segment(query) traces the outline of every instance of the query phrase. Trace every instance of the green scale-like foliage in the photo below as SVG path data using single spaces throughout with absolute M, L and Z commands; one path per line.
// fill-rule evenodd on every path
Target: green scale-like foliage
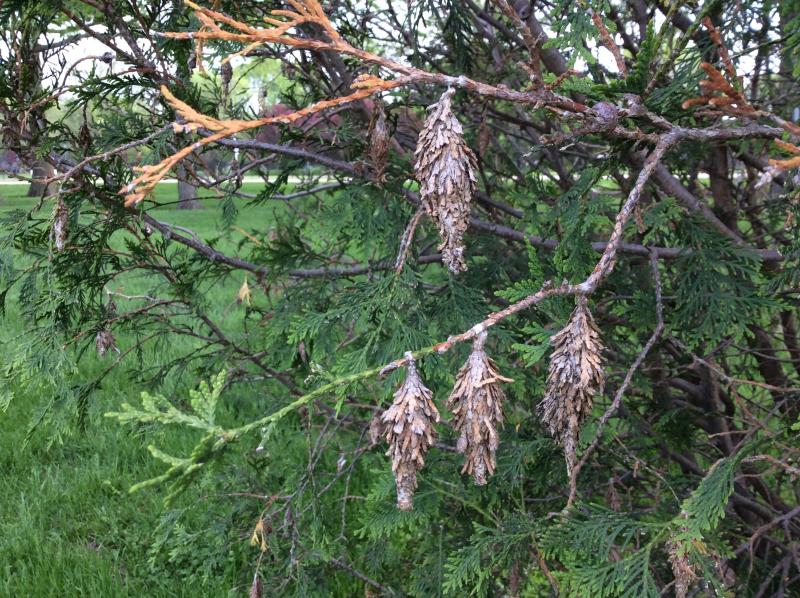
M 721 32 L 741 79 L 732 80 L 757 107 L 788 121 L 798 101 L 798 3 L 708 1 L 699 6 L 645 2 L 643 13 L 621 2 L 507 3 L 523 20 L 551 35 L 538 49 L 547 90 L 533 90 L 532 57 L 519 26 L 501 2 L 323 3 L 324 12 L 350 44 L 433 73 L 429 78 L 289 124 L 270 125 L 200 149 L 187 161 L 202 209 L 182 210 L 175 181 L 165 181 L 140 205 L 126 210 L 120 192 L 136 175 L 131 166 L 154 165 L 210 131 L 175 132 L 178 117 L 160 93 L 161 84 L 201 113 L 220 119 L 254 119 L 277 107 L 295 109 L 346 94 L 358 74 L 394 77 L 390 70 L 348 55 L 262 44 L 231 60 L 233 77 L 224 89 L 222 60 L 244 46 L 232 40 L 203 43 L 204 74 L 193 68 L 195 46 L 159 33 L 197 30 L 202 24 L 181 2 L 0 2 L 0 115 L 4 145 L 29 160 L 50 159 L 62 174 L 87 157 L 84 167 L 56 185 L 68 213 L 65 249 L 59 252 L 53 234 L 53 196 L 24 197 L 26 186 L 0 185 L 0 312 L 3 316 L 0 418 L 14 447 L 0 446 L 0 483 L 10 506 L 0 523 L 0 595 L 42 595 L 57 592 L 133 595 L 145 586 L 153 596 L 247 594 L 255 577 L 274 596 L 508 596 L 655 597 L 675 591 L 674 554 L 683 555 L 694 576 L 692 590 L 744 596 L 796 591 L 796 522 L 792 521 L 798 445 L 798 203 L 796 171 L 763 175 L 775 148 L 772 135 L 716 142 L 682 140 L 660 162 L 682 193 L 674 197 L 661 172 L 649 180 L 623 229 L 623 245 L 588 304 L 602 336 L 606 384 L 578 433 L 577 459 L 592 451 L 578 476 L 572 506 L 563 450 L 536 413 L 546 389 L 553 337 L 568 323 L 576 298 L 555 295 L 489 327 L 485 350 L 505 379 L 504 425 L 498 428 L 497 469 L 485 487 L 459 474 L 463 462 L 445 405 L 470 344 L 436 345 L 545 288 L 581 283 L 591 274 L 665 119 L 676 126 L 712 130 L 779 125 L 775 118 L 720 117 L 682 104 L 701 93 L 702 61 L 729 75 L 701 17 L 708 16 Z M 438 230 L 425 215 L 417 225 L 402 268 L 395 263 L 419 203 L 411 156 L 426 109 L 447 87 L 434 82 L 441 72 L 495 85 L 492 95 L 454 78 L 453 110 L 478 161 L 470 227 L 465 236 L 467 271 L 454 277 L 438 260 Z M 395 481 L 377 421 L 406 375 L 403 367 L 381 370 L 410 350 L 444 420 L 419 475 L 412 513 L 395 509 Z M 63 91 L 64 56 L 86 55 L 78 40 L 128 27 L 142 54 L 112 45 L 112 65 L 97 57 L 80 63 Z M 385 111 L 390 148 L 383 182 L 373 177 L 371 127 L 376 106 Z M 204 2 L 256 28 L 282 2 Z M 602 429 L 602 418 L 655 329 L 659 306 L 665 323 Z M 61 74 L 42 74 L 32 60 L 46 40 L 74 36 L 45 61 Z M 619 45 L 630 75 L 622 78 L 592 17 L 595 13 Z M 612 126 L 593 126 L 597 102 L 614 104 L 620 116 Z M 565 99 L 557 105 L 510 100 L 506 89 Z M 25 536 L 12 513 L 38 512 Z M 90 557 L 65 566 L 59 558 L 64 547 Z M 19 450 L 44 468 L 27 478 Z M 317 24 L 293 29 L 302 38 L 322 36 Z M 648 251 L 662 247 L 656 285 Z M 90 497 L 86 513 L 71 511 L 76 494 Z M 100 355 L 96 342 L 111 332 L 115 345 Z M 92 466 L 102 473 L 92 486 L 80 487 Z M 722 150 L 728 165 L 710 174 Z M 763 71 L 754 79 L 745 69 L 756 62 Z

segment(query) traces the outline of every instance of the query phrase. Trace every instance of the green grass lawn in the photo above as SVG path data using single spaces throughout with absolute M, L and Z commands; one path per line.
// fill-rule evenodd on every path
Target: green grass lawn
M 141 388 L 127 378 L 124 369 L 118 368 L 105 380 L 101 390 L 92 396 L 87 430 L 73 430 L 54 439 L 52 430 L 40 430 L 25 444 L 26 433 L 46 397 L 18 393 L 0 415 L 0 596 L 28 597 L 51 596 L 218 596 L 246 594 L 241 564 L 225 566 L 225 538 L 220 538 L 223 562 L 218 573 L 204 577 L 187 574 L 193 563 L 170 561 L 165 554 L 149 559 L 155 531 L 164 513 L 161 487 L 128 494 L 130 485 L 163 472 L 163 466 L 153 460 L 145 446 L 154 442 L 171 454 L 184 454 L 197 439 L 191 433 L 177 430 L 135 433 L 102 416 L 108 411 L 117 409 L 123 401 L 136 402 Z M 155 212 L 161 220 L 190 228 L 202 237 L 218 235 L 221 212 L 212 204 L 202 210 L 189 211 L 163 207 Z M 235 318 L 239 308 L 233 300 L 244 275 L 231 277 L 213 289 L 209 302 L 217 318 Z M 0 336 L 7 356 L 24 331 L 15 300 L 10 297 Z M 255 416 L 259 409 L 257 392 L 242 391 L 223 416 L 233 421 Z M 25 185 L 0 185 L 0 211 L 30 207 L 33 201 L 25 196 Z M 240 223 L 266 222 L 285 206 L 273 203 L 242 210 Z M 115 290 L 129 294 L 141 293 L 151 283 L 133 277 L 120 281 Z M 86 378 L 104 369 L 109 362 L 92 356 L 80 365 Z M 233 252 L 242 235 L 235 233 L 219 242 L 220 250 Z M 174 201 L 174 184 L 159 188 L 159 200 Z M 181 533 L 191 534 L 191 512 L 187 512 Z M 173 351 L 185 349 L 191 340 L 177 339 Z M 156 356 L 145 354 L 145 366 L 155 363 Z M 247 185 L 244 191 L 257 192 L 259 185 Z M 247 556 L 247 537 L 240 540 Z M 126 345 L 126 338 L 117 338 L 120 347 Z

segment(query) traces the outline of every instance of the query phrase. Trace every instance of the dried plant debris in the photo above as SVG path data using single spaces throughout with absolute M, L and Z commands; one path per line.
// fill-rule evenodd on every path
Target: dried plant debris
M 53 211 L 53 222 L 51 235 L 56 251 L 60 253 L 64 251 L 68 235 L 69 210 L 62 198 L 59 197 Z
M 616 486 L 616 478 L 612 477 L 608 479 L 606 494 L 606 503 L 609 509 L 615 512 L 620 512 L 622 509 L 622 501 Z
M 252 295 L 250 287 L 248 283 L 247 275 L 245 277 L 243 283 L 237 293 L 236 300 L 237 304 L 243 304 L 247 306 L 252 306 Z
M 220 75 L 222 86 L 223 105 L 227 104 L 230 90 L 230 86 L 233 76 L 233 67 L 229 61 L 223 61 L 220 70 Z
M 441 240 L 439 248 L 442 252 L 443 261 L 454 274 L 465 271 L 463 236 L 468 226 L 471 200 L 476 184 L 477 159 L 463 138 L 461 125 L 451 110 L 451 98 L 454 92 L 451 88 L 443 94 L 438 102 L 429 108 L 430 112 L 419 136 L 415 153 L 415 173 L 420 185 L 420 193 L 425 210 L 437 227 Z
M 488 124 L 488 119 L 484 117 L 479 127 L 477 137 L 477 149 L 478 155 L 482 157 L 486 156 L 492 137 L 492 132 Z
M 453 426 L 459 434 L 456 449 L 465 456 L 462 472 L 473 476 L 476 485 L 485 485 L 489 476 L 493 475 L 496 464 L 495 456 L 499 443 L 498 428 L 503 422 L 503 405 L 505 394 L 499 383 L 513 381 L 498 374 L 495 362 L 485 354 L 484 345 L 487 335 L 484 330 L 475 338 L 472 351 L 467 361 L 457 374 L 455 385 L 448 400 L 448 407 L 453 414 Z
M 397 508 L 409 512 L 413 507 L 412 500 L 417 484 L 417 473 L 424 465 L 424 457 L 436 438 L 436 432 L 432 425 L 440 420 L 439 412 L 432 400 L 432 393 L 423 383 L 417 371 L 412 356 L 408 353 L 407 375 L 404 382 L 395 394 L 393 404 L 383 413 L 381 420 L 384 426 L 384 436 L 390 447 L 386 454 L 392 458 L 392 469 L 396 479 L 397 499 Z
M 551 338 L 554 349 L 551 358 L 545 394 L 537 409 L 539 415 L 564 450 L 568 473 L 572 471 L 576 461 L 576 452 L 581 425 L 591 411 L 594 396 L 602 391 L 604 384 L 601 353 L 603 349 L 599 331 L 588 308 L 586 297 L 581 297 L 567 325 Z
M 101 357 L 105 356 L 110 351 L 118 351 L 114 337 L 110 330 L 105 329 L 98 332 L 95 339 L 97 354 Z
M 382 103 L 376 103 L 375 109 L 369 132 L 369 155 L 373 173 L 373 180 L 380 184 L 384 182 L 385 178 L 385 171 L 387 166 L 390 141 L 390 137 L 385 114 Z
M 666 548 L 668 555 L 668 559 L 672 569 L 675 583 L 674 590 L 674 596 L 677 598 L 686 598 L 690 588 L 697 578 L 697 576 L 692 565 L 689 561 L 688 555 L 688 551 L 685 545 L 672 538 L 666 542 Z
M 250 598 L 262 598 L 263 594 L 263 585 L 260 579 L 258 572 L 255 573 L 248 596 Z

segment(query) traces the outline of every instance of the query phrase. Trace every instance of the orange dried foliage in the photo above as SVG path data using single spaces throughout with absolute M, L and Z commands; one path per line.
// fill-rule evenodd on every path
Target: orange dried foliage
M 777 167 L 779 170 L 784 171 L 796 168 L 800 168 L 800 156 L 792 158 L 783 160 L 771 159 L 769 161 L 770 165 Z
M 249 44 L 244 50 L 234 55 L 242 55 L 259 46 L 269 43 L 281 43 L 300 48 L 315 49 L 331 49 L 331 46 L 342 45 L 350 46 L 340 36 L 328 19 L 319 3 L 315 0 L 287 0 L 294 10 L 275 9 L 270 13 L 276 17 L 281 17 L 285 19 L 265 17 L 264 21 L 274 27 L 268 28 L 254 28 L 215 10 L 202 7 L 189 0 L 185 0 L 185 4 L 193 9 L 203 26 L 196 32 L 168 32 L 164 36 L 176 39 L 206 40 L 211 39 L 233 41 Z M 288 35 L 289 30 L 307 23 L 313 23 L 323 28 L 330 39 L 330 43 L 318 40 L 296 37 Z M 226 25 L 235 31 L 225 31 L 217 23 Z
M 727 48 L 722 41 L 721 36 L 717 28 L 713 24 L 710 18 L 707 16 L 701 21 L 708 31 L 712 41 L 717 48 L 719 55 L 731 78 L 735 79 L 737 75 Z
M 713 65 L 703 62 L 700 66 L 706 73 L 708 78 L 699 82 L 702 90 L 701 96 L 689 99 L 683 102 L 682 108 L 687 109 L 694 106 L 702 106 L 706 105 L 718 108 L 725 114 L 741 116 L 758 116 L 758 111 L 754 109 L 741 92 L 732 85 Z
M 785 171 L 796 168 L 800 168 L 800 147 L 793 144 L 776 139 L 775 143 L 779 148 L 792 154 L 794 154 L 794 157 L 786 159 L 770 159 L 769 162 L 771 166 L 776 168 L 780 171 Z
M 597 29 L 604 44 L 611 53 L 615 61 L 618 71 L 623 78 L 627 78 L 628 73 L 626 65 L 620 49 L 614 41 L 603 20 L 594 10 L 590 10 L 590 16 Z
M 219 120 L 200 113 L 190 106 L 177 98 L 164 86 L 160 89 L 163 95 L 179 116 L 184 119 L 185 123 L 174 123 L 175 132 L 186 132 L 195 131 L 201 128 L 214 132 L 214 134 L 200 139 L 154 165 L 135 167 L 134 171 L 140 174 L 131 183 L 121 190 L 120 194 L 125 196 L 125 206 L 129 207 L 143 200 L 168 173 L 171 169 L 190 154 L 204 146 L 239 133 L 266 125 L 279 123 L 289 124 L 301 118 L 329 108 L 363 99 L 377 93 L 405 84 L 406 80 L 402 78 L 392 81 L 386 81 L 372 75 L 362 75 L 353 82 L 352 86 L 357 91 L 346 96 L 329 100 L 324 100 L 292 113 L 253 120 Z
M 185 0 L 185 4 L 194 10 L 202 25 L 197 32 L 167 32 L 164 37 L 175 39 L 194 40 L 198 65 L 204 41 L 212 39 L 238 42 L 247 44 L 243 50 L 224 59 L 223 64 L 227 63 L 233 56 L 244 55 L 260 45 L 271 43 L 279 43 L 298 48 L 335 51 L 356 56 L 372 62 L 376 61 L 376 56 L 350 46 L 336 31 L 317 0 L 286 0 L 293 10 L 278 9 L 271 12 L 273 16 L 264 18 L 269 28 L 255 28 L 215 10 L 202 7 L 190 0 Z M 410 77 L 401 77 L 393 81 L 387 81 L 371 75 L 362 75 L 351 85 L 355 92 L 343 97 L 321 101 L 290 114 L 267 117 L 251 121 L 239 120 L 218 120 L 200 113 L 173 96 L 167 88 L 162 86 L 161 92 L 185 123 L 175 123 L 175 132 L 191 132 L 201 128 L 213 132 L 156 164 L 133 169 L 140 175 L 119 192 L 125 196 L 125 206 L 129 207 L 143 200 L 176 164 L 202 147 L 238 133 L 271 124 L 281 123 L 288 124 L 301 118 L 328 108 L 364 99 L 376 93 L 407 84 Z M 296 37 L 289 34 L 290 30 L 304 24 L 315 24 L 323 29 L 328 40 L 321 40 Z M 223 29 L 221 25 L 228 26 L 232 31 Z
M 789 143 L 776 139 L 775 142 L 778 147 L 788 152 L 796 155 L 800 155 L 800 147 L 793 144 Z

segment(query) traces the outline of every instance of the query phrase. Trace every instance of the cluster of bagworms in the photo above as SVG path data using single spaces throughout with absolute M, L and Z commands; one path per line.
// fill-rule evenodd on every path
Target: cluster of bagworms
M 428 110 L 428 115 L 419 136 L 414 156 L 415 175 L 420 184 L 420 195 L 425 212 L 437 228 L 443 264 L 456 274 L 466 270 L 463 236 L 469 225 L 471 199 L 475 190 L 477 162 L 475 155 L 464 140 L 462 127 L 451 108 L 452 89 L 448 89 Z M 577 446 L 582 423 L 591 411 L 594 396 L 603 390 L 602 345 L 598 329 L 588 309 L 585 297 L 581 297 L 567 325 L 550 339 L 553 349 L 545 394 L 537 409 L 537 414 L 564 450 L 568 474 L 575 467 Z M 494 472 L 505 398 L 501 384 L 512 381 L 498 373 L 496 364 L 485 352 L 486 331 L 475 336 L 471 355 L 457 374 L 455 385 L 447 400 L 454 428 L 458 434 L 457 450 L 465 456 L 462 472 L 473 477 L 476 485 L 485 485 Z M 378 431 L 388 443 L 397 490 L 397 507 L 411 511 L 413 495 L 417 487 L 417 473 L 424 465 L 424 458 L 438 437 L 434 425 L 440 421 L 440 415 L 410 353 L 406 357 L 406 379 L 394 395 L 394 402 L 380 415 Z M 370 157 L 378 180 L 383 180 L 389 146 L 386 122 L 382 114 L 370 126 Z M 52 240 L 56 252 L 64 251 L 68 235 L 69 209 L 60 197 L 53 212 Z M 118 350 L 112 332 L 105 327 L 96 334 L 97 353 L 101 356 Z
M 476 157 L 463 138 L 462 127 L 451 108 L 453 90 L 449 89 L 428 109 L 429 113 L 419 137 L 415 154 L 415 173 L 420 185 L 420 194 L 425 211 L 438 230 L 443 263 L 455 274 L 465 270 L 463 235 L 468 228 L 471 200 L 476 184 Z M 550 339 L 553 347 L 545 395 L 537 407 L 537 414 L 564 451 L 568 474 L 575 468 L 577 448 L 581 426 L 591 411 L 594 396 L 603 390 L 602 345 L 599 332 L 584 297 L 580 297 L 567 325 Z M 486 331 L 482 331 L 475 337 L 471 355 L 457 374 L 454 387 L 446 403 L 453 416 L 452 424 L 458 435 L 457 450 L 465 456 L 462 472 L 472 476 L 477 485 L 485 485 L 496 469 L 496 454 L 499 444 L 498 428 L 502 425 L 505 394 L 500 383 L 512 381 L 498 373 L 496 364 L 485 352 Z M 402 510 L 411 510 L 418 472 L 424 465 L 424 458 L 437 438 L 434 425 L 440 421 L 440 415 L 409 353 L 406 357 L 407 368 L 406 379 L 394 395 L 394 402 L 380 417 L 380 431 L 388 444 L 397 491 L 397 507 Z M 373 141 L 373 146 L 386 147 L 384 143 Z

